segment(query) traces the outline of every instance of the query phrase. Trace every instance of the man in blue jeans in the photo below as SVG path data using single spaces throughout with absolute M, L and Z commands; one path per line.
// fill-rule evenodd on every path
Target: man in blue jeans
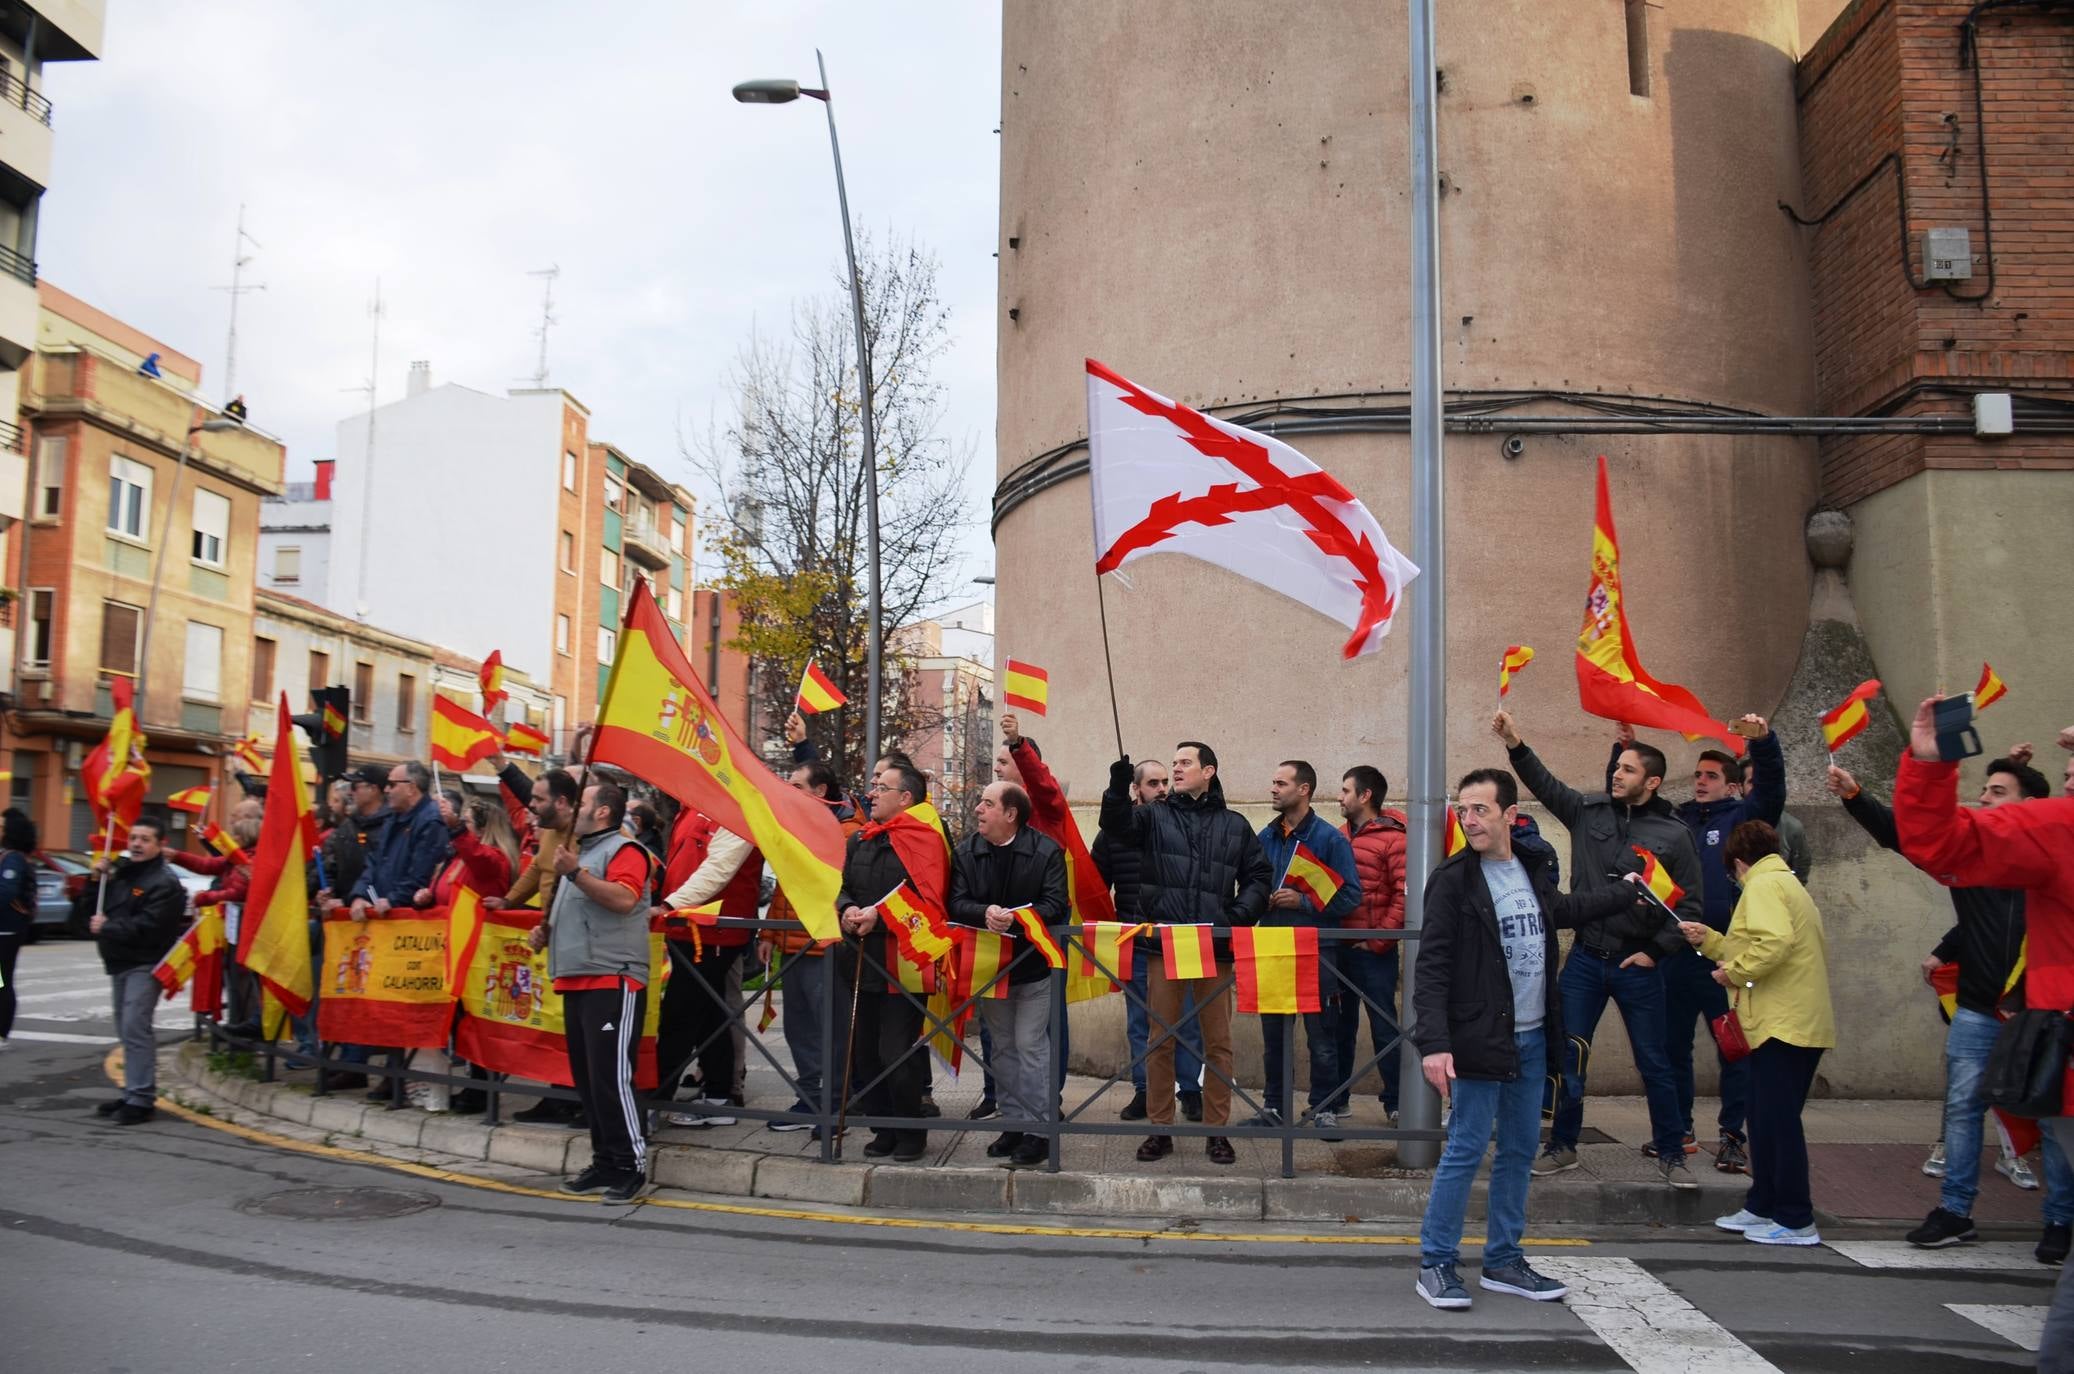
M 1562 1008 L 1547 970 L 1556 960 L 1556 929 L 1585 926 L 1635 910 L 1637 890 L 1622 883 L 1566 896 L 1558 893 L 1544 857 L 1516 854 L 1511 841 L 1518 796 L 1516 780 L 1503 769 L 1480 769 L 1466 775 L 1458 785 L 1456 807 L 1467 845 L 1436 868 L 1427 883 L 1425 919 L 1416 963 L 1415 1034 L 1427 1082 L 1453 1100 L 1447 1139 L 1422 1224 L 1418 1294 L 1436 1309 L 1467 1309 L 1472 1299 L 1455 1271 L 1471 1185 L 1495 1133 L 1497 1144 L 1490 1175 L 1480 1287 L 1540 1301 L 1560 1300 L 1568 1288 L 1528 1266 L 1521 1248 L 1544 1079 L 1557 1068 L 1553 1048 L 1563 1042 Z

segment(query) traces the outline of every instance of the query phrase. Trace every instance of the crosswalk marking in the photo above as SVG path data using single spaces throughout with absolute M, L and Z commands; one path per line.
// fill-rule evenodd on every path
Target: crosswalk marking
M 1780 1374 L 1777 1368 L 1632 1260 L 1623 1258 L 1545 1259 L 1533 1259 L 1535 1268 L 1570 1286 L 1565 1305 L 1633 1369 L 1646 1374 Z
M 104 1045 L 117 1044 L 115 1037 L 16 1029 L 8 1037 L 9 1041 Z
M 2034 1246 L 2023 1242 L 1980 1242 L 1934 1249 L 1917 1248 L 1903 1241 L 1829 1241 L 1827 1247 L 1864 1267 L 1876 1269 L 1974 1271 L 2041 1270 L 2032 1252 Z
M 2005 1338 L 2026 1351 L 2038 1352 L 2041 1346 L 2044 1320 L 2048 1309 L 2043 1306 L 1947 1303 L 1946 1307 L 1952 1312 Z

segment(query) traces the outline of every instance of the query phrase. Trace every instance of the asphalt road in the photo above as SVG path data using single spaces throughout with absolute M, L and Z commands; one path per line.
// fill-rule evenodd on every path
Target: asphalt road
M 1436 1313 L 1414 1296 L 1415 1246 L 1303 1243 L 1296 1228 L 1254 1240 L 1100 1240 L 1059 1235 L 961 1233 L 930 1216 L 911 1229 L 640 1206 L 618 1209 L 491 1192 L 255 1142 L 169 1117 L 127 1130 L 102 1123 L 90 1109 L 105 1097 L 106 1010 L 79 998 L 30 1004 L 52 1014 L 19 1026 L 85 1040 L 16 1040 L 0 1059 L 0 1361 L 9 1374 L 125 1370 L 640 1370 L 713 1364 L 763 1374 L 843 1368 L 934 1370 L 1518 1369 L 1767 1371 L 2024 1369 L 2054 1277 L 2015 1243 L 1913 1256 L 1883 1233 L 1832 1235 L 1821 1249 L 1770 1251 L 1712 1232 L 1617 1231 L 1570 1237 L 1590 1244 L 1536 1251 L 1535 1263 L 1574 1281 L 1568 1304 L 1539 1304 L 1483 1292 L 1469 1313 Z M 77 990 L 97 976 L 87 946 L 55 943 L 26 950 L 19 983 L 27 997 Z M 1408 1228 L 1362 1227 L 1330 1234 L 1380 1239 Z M 350 1217 L 396 1202 L 401 1215 Z

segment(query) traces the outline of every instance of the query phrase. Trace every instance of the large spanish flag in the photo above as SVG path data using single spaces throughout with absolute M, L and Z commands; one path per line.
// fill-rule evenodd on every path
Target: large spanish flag
M 454 996 L 449 989 L 447 945 L 450 927 L 445 909 L 354 922 L 342 913 L 323 922 L 323 982 L 318 1004 L 318 1034 L 325 1041 L 406 1048 L 445 1048 L 453 1018 Z
M 1206 924 L 1161 925 L 1160 929 L 1164 975 L 1172 981 L 1217 977 L 1212 927 Z
M 547 975 L 547 950 L 534 950 L 527 937 L 543 916 L 536 908 L 503 908 L 482 912 L 458 991 L 460 1014 L 454 1030 L 455 1051 L 473 1065 L 529 1080 L 562 1086 L 571 1085 L 562 997 L 553 991 Z M 650 931 L 650 971 L 641 1035 L 636 1052 L 635 1085 L 644 1090 L 656 1087 L 656 1038 L 662 999 L 670 968 L 663 934 Z
M 1820 724 L 1828 750 L 1833 753 L 1869 726 L 1868 702 L 1882 690 L 1879 679 L 1871 679 L 1862 683 L 1849 694 L 1844 701 L 1821 717 Z
M 221 960 L 227 942 L 224 914 L 221 905 L 210 905 L 199 909 L 195 922 L 153 970 L 154 977 L 165 990 L 165 997 L 171 999 L 183 985 L 191 985 L 191 1007 L 197 1014 L 215 1016 L 221 1015 Z
M 1627 619 L 1620 566 L 1620 549 L 1610 504 L 1606 460 L 1602 454 L 1598 462 L 1595 523 L 1592 538 L 1591 579 L 1575 658 L 1581 705 L 1587 713 L 1618 721 L 1720 739 L 1737 757 L 1745 753 L 1746 742 L 1709 714 L 1694 694 L 1680 685 L 1658 681 L 1642 667 Z
M 133 711 L 133 682 L 118 676 L 110 681 L 112 712 L 109 731 L 80 764 L 80 774 L 95 823 L 96 848 L 104 856 L 112 854 L 126 843 L 129 824 L 138 818 L 152 772 L 146 759 L 147 739 L 139 727 Z
M 770 770 L 726 722 L 675 641 L 645 582 L 638 582 L 631 597 L 591 747 L 591 760 L 620 766 L 711 818 L 717 825 L 750 840 L 763 855 L 809 934 L 819 941 L 841 938 L 834 904 L 840 886 L 845 836 L 829 808 Z
M 811 658 L 806 666 L 796 698 L 795 707 L 801 714 L 815 714 L 835 709 L 847 703 L 847 697 Z
M 1238 1011 L 1251 1014 L 1282 1015 L 1322 1011 L 1319 977 L 1318 936 L 1316 928 L 1304 926 L 1256 926 L 1234 928 L 1232 935 Z
M 501 751 L 504 743 L 502 735 L 489 721 L 449 697 L 435 694 L 432 702 L 431 739 L 431 758 L 436 765 L 463 773 L 475 764 Z
M 303 781 L 286 693 L 278 703 L 276 744 L 270 770 L 263 822 L 241 925 L 237 961 L 260 979 L 262 984 L 293 1016 L 307 1015 L 313 991 L 309 933 L 307 869 L 315 838 L 311 796 Z

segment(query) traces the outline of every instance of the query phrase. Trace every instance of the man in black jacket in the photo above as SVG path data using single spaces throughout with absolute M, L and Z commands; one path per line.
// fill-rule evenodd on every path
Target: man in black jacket
M 1658 964 L 1670 959 L 1694 957 L 1675 926 L 1658 908 L 1630 921 L 1604 923 L 1580 932 L 1559 978 L 1568 1038 L 1561 1043 L 1564 1088 L 1545 1151 L 1533 1166 L 1536 1177 L 1575 1168 L 1583 1121 L 1586 1055 L 1609 997 L 1621 1012 L 1650 1112 L 1653 1154 L 1667 1183 L 1684 1190 L 1698 1187 L 1686 1165 L 1685 1124 L 1675 1091 L 1676 1080 L 1667 1050 L 1666 985 Z M 1675 905 L 1679 920 L 1700 919 L 1702 869 L 1690 834 L 1660 792 L 1667 766 L 1662 752 L 1639 741 L 1626 746 L 1610 776 L 1608 792 L 1581 794 L 1554 777 L 1521 739 L 1509 714 L 1499 711 L 1492 722 L 1524 784 L 1570 832 L 1573 892 L 1607 891 L 1644 866 L 1638 847 L 1649 852 L 1684 892 Z
M 112 982 L 114 1023 L 123 1048 L 124 1082 L 121 1096 L 97 1107 L 97 1113 L 125 1127 L 151 1120 L 155 1114 L 155 1075 L 156 1047 L 152 1016 L 162 990 L 152 974 L 155 967 L 181 938 L 186 929 L 186 893 L 163 859 L 163 831 L 159 822 L 142 818 L 130 826 L 126 854 L 98 879 L 86 886 L 78 900 L 91 914 L 86 921 Z
M 1067 923 L 1070 913 L 1064 852 L 1059 844 L 1030 827 L 1031 801 L 1022 788 L 1006 781 L 988 785 L 975 807 L 975 833 L 953 851 L 948 912 L 953 922 L 1006 935 L 1017 929 L 1014 909 L 1031 907 L 1047 927 Z M 1051 968 L 1027 941 L 1018 939 L 1006 979 L 1006 996 L 983 996 L 978 1007 L 989 1033 L 991 1068 L 1002 1114 L 1012 1120 L 1041 1121 L 1052 1103 L 1049 1022 Z M 1048 1146 L 1045 1134 L 1005 1131 L 987 1149 L 989 1157 L 1006 1158 L 1012 1168 L 1033 1167 L 1047 1160 Z
M 1131 799 L 1133 765 L 1127 757 L 1114 762 L 1100 808 L 1100 828 L 1140 852 L 1139 901 L 1141 919 L 1161 924 L 1252 925 L 1264 913 L 1273 876 L 1253 828 L 1225 804 L 1213 749 L 1195 740 L 1177 744 L 1170 770 L 1171 792 L 1166 800 L 1134 806 Z M 1206 1062 L 1204 1120 L 1214 1126 L 1228 1123 L 1232 1078 L 1232 975 L 1168 979 L 1162 962 L 1154 962 L 1148 971 L 1148 1004 L 1155 1025 L 1147 1065 L 1148 1117 L 1155 1128 L 1171 1126 L 1175 1107 L 1174 1036 L 1163 1027 L 1178 1027 L 1184 993 L 1195 993 Z M 1149 1163 L 1172 1152 L 1172 1135 L 1157 1130 L 1138 1148 L 1137 1159 Z M 1237 1156 L 1227 1136 L 1209 1136 L 1205 1146 L 1212 1163 L 1233 1164 Z M 1220 943 L 1220 961 L 1229 964 L 1228 941 Z
M 2021 1005 L 2026 895 L 2021 889 L 1950 888 L 1956 922 L 1921 965 L 1927 982 L 1944 963 L 1957 964 L 1956 999 L 1945 1047 L 1947 1078 L 1942 1141 L 1924 1170 L 1941 1177 L 1940 1202 L 1905 1238 L 1918 1248 L 1941 1248 L 1979 1239 L 1970 1214 L 1978 1193 L 1986 1108 L 1979 1089 L 2007 1005 Z M 2074 1227 L 2074 1169 L 2049 1132 L 2040 1143 L 2046 1183 L 2042 1202 L 2043 1234 L 2033 1254 L 2040 1263 L 2056 1265 L 2067 1259 Z M 1861 827 L 1882 847 L 1902 854 L 1891 808 L 1864 792 L 1849 771 L 1831 765 L 1826 783 Z M 2051 796 L 2051 787 L 2042 773 L 2006 756 L 1989 762 L 1979 805 L 1989 808 Z
M 1453 1101 L 1446 1145 L 1433 1179 L 1421 1232 L 1420 1296 L 1437 1308 L 1468 1308 L 1472 1300 L 1455 1271 L 1471 1184 L 1495 1132 L 1497 1147 L 1491 1170 L 1480 1284 L 1485 1288 L 1549 1302 L 1566 1296 L 1566 1286 L 1529 1268 L 1520 1247 L 1545 1078 L 1556 1072 L 1563 1035 L 1562 1003 L 1548 969 L 1555 961 L 1557 928 L 1583 927 L 1631 912 L 1641 898 L 1635 888 L 1615 883 L 1567 896 L 1558 893 L 1544 863 L 1525 860 L 1513 850 L 1511 824 L 1517 808 L 1517 783 L 1505 770 L 1481 769 L 1467 774 L 1457 786 L 1457 810 L 1467 845 L 1437 867 L 1427 882 L 1424 923 L 1415 961 L 1415 1037 L 1428 1083 Z

